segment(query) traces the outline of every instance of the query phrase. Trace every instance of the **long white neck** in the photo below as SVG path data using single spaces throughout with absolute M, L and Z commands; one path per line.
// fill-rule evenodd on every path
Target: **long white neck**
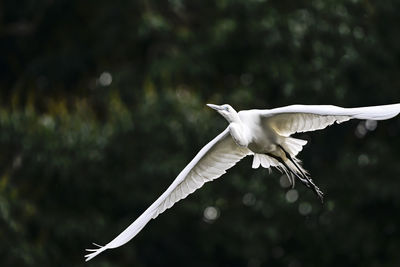
M 247 147 L 249 143 L 249 141 L 247 137 L 247 129 L 246 125 L 242 122 L 237 112 L 235 112 L 230 118 L 230 120 L 226 119 L 230 122 L 229 126 L 229 130 L 232 137 L 237 145 L 243 147 Z
M 246 129 L 244 124 L 240 123 L 230 123 L 229 128 L 230 133 L 233 139 L 237 145 L 243 147 L 247 147 L 249 143 L 249 141 L 246 134 Z
M 241 124 L 242 122 L 237 112 L 235 111 L 230 112 L 229 114 L 225 114 L 223 115 L 226 120 L 230 123 L 237 123 Z

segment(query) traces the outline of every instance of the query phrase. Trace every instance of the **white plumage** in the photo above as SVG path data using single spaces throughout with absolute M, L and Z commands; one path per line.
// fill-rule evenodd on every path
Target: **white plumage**
M 254 155 L 252 169 L 261 166 L 265 168 L 276 167 L 284 171 L 294 184 L 294 179 L 298 178 L 301 182 L 311 189 L 322 199 L 322 193 L 302 167 L 296 156 L 307 142 L 302 140 L 290 137 L 293 133 L 319 130 L 335 123 L 341 123 L 353 119 L 383 120 L 391 118 L 400 113 L 400 104 L 355 108 L 343 108 L 335 106 L 321 105 L 295 105 L 267 110 L 247 110 L 236 112 L 230 105 L 207 105 L 216 110 L 229 122 L 229 126 L 220 134 L 201 149 L 191 162 L 185 167 L 168 188 L 151 206 L 118 236 L 104 246 L 94 245 L 98 248 L 86 250 L 91 253 L 85 255 L 87 262 L 105 250 L 118 247 L 126 243 L 139 233 L 147 223 L 172 206 L 178 201 L 186 197 L 204 184 L 221 176 L 230 168 L 247 155 Z

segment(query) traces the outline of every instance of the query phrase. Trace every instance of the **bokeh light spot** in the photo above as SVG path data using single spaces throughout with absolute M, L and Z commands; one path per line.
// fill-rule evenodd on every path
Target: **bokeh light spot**
M 298 197 L 298 193 L 296 189 L 293 189 L 289 190 L 286 194 L 286 199 L 289 203 L 293 203 L 297 201 Z
M 303 202 L 299 204 L 299 212 L 300 214 L 305 216 L 310 214 L 312 211 L 312 205 L 310 203 L 306 202 Z
M 367 130 L 364 125 L 364 123 L 359 123 L 357 126 L 355 133 L 355 134 L 358 138 L 362 138 L 367 134 Z
M 291 186 L 291 184 L 287 176 L 285 175 L 283 175 L 281 176 L 279 181 L 282 188 L 287 188 Z
M 359 155 L 358 159 L 358 163 L 360 166 L 364 166 L 368 165 L 370 161 L 368 155 L 364 154 L 360 154 L 362 155 Z
M 218 208 L 211 206 L 204 208 L 203 216 L 204 220 L 205 221 L 210 223 L 218 219 L 220 213 Z
M 374 131 L 377 127 L 377 121 L 373 120 L 366 120 L 365 123 L 365 128 L 369 131 Z
M 111 85 L 112 81 L 112 75 L 108 72 L 102 72 L 100 76 L 98 81 L 101 86 L 107 86 Z
M 255 194 L 250 193 L 246 193 L 243 197 L 242 201 L 244 205 L 248 206 L 252 206 L 256 203 L 256 199 L 254 195 Z

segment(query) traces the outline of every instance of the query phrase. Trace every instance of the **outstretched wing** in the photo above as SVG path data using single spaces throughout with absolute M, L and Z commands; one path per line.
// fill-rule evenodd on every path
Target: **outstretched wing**
M 305 132 L 323 129 L 331 125 L 336 122 L 341 123 L 353 119 L 384 120 L 397 116 L 400 112 L 400 104 L 394 104 L 390 105 L 386 105 L 355 108 L 345 108 L 329 105 L 294 105 L 268 110 L 258 110 L 262 119 L 262 121 L 272 127 L 279 134 L 287 137 L 297 132 Z
M 139 233 L 142 228 L 153 218 L 155 218 L 161 213 L 202 186 L 205 183 L 214 180 L 222 175 L 244 157 L 251 154 L 250 150 L 237 146 L 229 133 L 229 129 L 227 128 L 204 147 L 200 151 L 194 158 L 181 172 L 168 188 L 152 205 L 127 228 L 109 243 L 104 246 L 95 245 L 99 247 L 95 249 L 87 249 L 90 253 L 85 256 L 87 262 L 105 250 L 118 247 L 126 243 Z

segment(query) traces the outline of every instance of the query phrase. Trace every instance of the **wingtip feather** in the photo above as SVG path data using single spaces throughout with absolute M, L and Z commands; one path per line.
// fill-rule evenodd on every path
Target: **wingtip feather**
M 90 253 L 85 255 L 84 257 L 86 258 L 85 261 L 87 262 L 89 261 L 104 251 L 108 249 L 107 248 L 106 246 L 101 246 L 97 244 L 94 243 L 92 244 L 98 247 L 94 249 L 87 249 L 85 250 L 92 253 Z

